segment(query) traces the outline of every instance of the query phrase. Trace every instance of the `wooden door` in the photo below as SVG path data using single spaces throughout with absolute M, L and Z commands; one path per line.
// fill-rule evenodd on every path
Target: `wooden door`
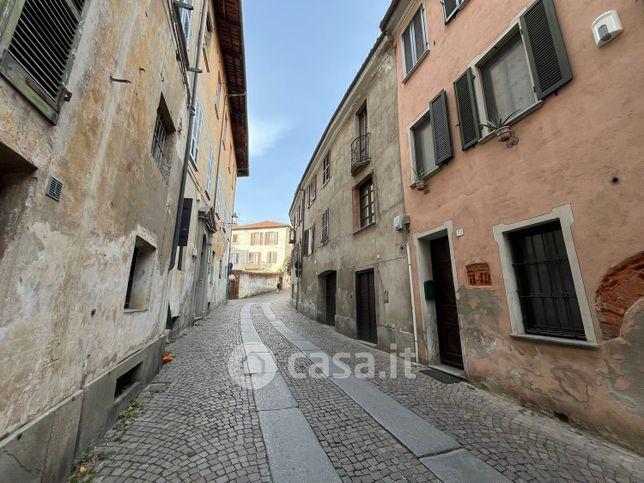
M 326 276 L 326 312 L 325 323 L 329 325 L 335 325 L 336 305 L 336 273 L 334 272 Z
M 229 285 L 228 289 L 229 293 L 229 299 L 238 299 L 239 289 L 239 280 L 238 276 L 235 276 L 234 279 L 229 279 Z
M 444 237 L 430 242 L 430 246 L 433 276 L 435 287 L 435 300 L 439 345 L 441 362 L 448 365 L 463 368 L 463 361 L 455 293 L 448 237 Z
M 374 271 L 361 272 L 356 275 L 356 296 L 357 326 L 358 338 L 373 343 L 377 343 L 376 313 L 375 298 Z

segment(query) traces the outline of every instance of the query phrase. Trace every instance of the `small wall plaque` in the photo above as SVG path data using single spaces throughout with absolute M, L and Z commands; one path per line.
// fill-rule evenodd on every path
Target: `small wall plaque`
M 490 287 L 492 286 L 490 273 L 489 269 L 489 265 L 486 263 L 474 263 L 476 264 L 471 264 L 466 267 L 467 271 L 468 281 L 469 285 L 475 287 Z

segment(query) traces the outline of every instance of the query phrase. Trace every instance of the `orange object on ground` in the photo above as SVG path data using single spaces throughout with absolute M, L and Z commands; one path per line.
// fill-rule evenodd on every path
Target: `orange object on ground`
M 169 354 L 165 354 L 163 357 L 163 363 L 167 363 L 173 361 L 173 356 Z

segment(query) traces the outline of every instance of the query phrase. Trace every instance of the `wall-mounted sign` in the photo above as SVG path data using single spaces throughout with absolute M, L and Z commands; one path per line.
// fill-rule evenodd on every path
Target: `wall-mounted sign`
M 475 287 L 491 287 L 492 285 L 489 267 L 488 263 L 474 263 L 476 264 L 471 264 L 466 267 L 467 271 L 468 281 L 469 285 Z

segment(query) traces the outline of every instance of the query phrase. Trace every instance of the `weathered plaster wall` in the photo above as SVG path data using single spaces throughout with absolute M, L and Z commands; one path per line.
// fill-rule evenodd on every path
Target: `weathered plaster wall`
M 297 240 L 301 242 L 303 231 L 315 224 L 316 243 L 313 255 L 304 258 L 299 290 L 299 309 L 312 318 L 319 318 L 324 312 L 324 294 L 319 277 L 333 271 L 337 273 L 336 330 L 350 337 L 357 337 L 355 287 L 355 272 L 366 269 L 373 269 L 375 274 L 378 345 L 388 351 L 391 343 L 396 343 L 399 350 L 413 346 L 413 331 L 406 254 L 403 237 L 393 229 L 393 218 L 404 213 L 399 162 L 396 92 L 396 74 L 394 52 L 389 39 L 383 39 L 348 98 L 341 107 L 341 111 L 323 140 L 322 146 L 300 185 L 307 188 L 313 175 L 317 174 L 317 197 L 311 207 L 305 209 L 304 224 L 296 229 Z M 353 187 L 369 174 L 373 174 L 376 194 L 376 224 L 358 231 L 354 230 Z M 351 143 L 357 136 L 356 112 L 367 102 L 371 163 L 355 176 L 351 174 Z M 326 208 L 330 210 L 329 243 L 321 247 L 322 215 Z M 330 152 L 330 181 L 322 187 L 322 166 L 324 156 Z M 294 221 L 300 197 L 300 193 L 289 217 Z M 298 298 L 296 286 L 294 294 Z
M 644 42 L 644 11 L 639 3 L 627 0 L 574 2 L 556 0 L 556 8 L 574 76 L 573 81 L 545 100 L 542 107 L 513 126 L 521 143 L 510 149 L 494 140 L 465 152 L 461 151 L 453 84 L 473 59 L 487 49 L 532 0 L 498 0 L 494 2 L 468 2 L 453 21 L 445 26 L 440 2 L 424 2 L 431 51 L 405 83 L 398 83 L 403 179 L 411 180 L 411 166 L 407 129 L 442 88 L 447 90 L 456 158 L 429 180 L 428 193 L 405 189 L 405 204 L 412 221 L 413 236 L 452 222 L 454 228 L 464 228 L 463 237 L 452 237 L 457 279 L 459 317 L 466 370 L 470 380 L 529 403 L 564 414 L 628 446 L 644 452 L 644 400 L 640 391 L 644 361 L 637 315 L 630 315 L 633 327 L 610 341 L 603 340 L 595 311 L 590 306 L 599 346 L 594 350 L 513 340 L 498 247 L 491 232 L 494 225 L 511 223 L 548 213 L 555 207 L 571 204 L 574 219 L 572 231 L 587 298 L 591 304 L 604 275 L 618 264 L 641 251 L 644 234 L 642 219 L 644 166 L 641 161 L 644 108 L 644 66 L 637 51 Z M 624 25 L 624 34 L 601 49 L 595 46 L 590 26 L 593 20 L 608 9 L 617 9 Z M 418 256 L 414 247 L 414 285 L 423 360 L 435 358 L 435 347 L 428 352 L 426 340 L 431 337 L 436 319 L 422 316 Z M 493 289 L 468 288 L 465 267 L 475 262 L 489 262 Z M 395 36 L 399 80 L 402 76 L 400 33 L 417 8 L 413 6 Z
M 82 35 L 68 87 L 74 97 L 64 105 L 58 125 L 53 126 L 4 80 L 0 78 L 0 142 L 36 166 L 28 186 L 20 194 L 20 212 L 13 211 L 10 230 L 3 229 L 3 249 L 0 253 L 0 296 L 4 313 L 0 325 L 0 363 L 4 369 L 0 384 L 0 437 L 10 433 L 98 377 L 132 353 L 148 345 L 164 331 L 168 268 L 184 138 L 185 92 L 165 3 L 144 1 L 133 3 L 88 2 Z M 137 234 L 156 248 L 149 306 L 143 311 L 124 311 L 124 300 L 134 244 Z M 149 152 L 161 93 L 165 98 L 178 132 L 169 137 L 166 164 L 161 171 Z M 65 183 L 61 200 L 58 204 L 44 195 L 48 175 L 54 175 Z M 110 76 L 129 80 L 129 84 L 110 82 Z
M 239 298 L 242 299 L 265 293 L 276 291 L 277 284 L 279 279 L 282 275 L 281 273 L 263 273 L 253 272 L 237 271 L 239 282 Z

